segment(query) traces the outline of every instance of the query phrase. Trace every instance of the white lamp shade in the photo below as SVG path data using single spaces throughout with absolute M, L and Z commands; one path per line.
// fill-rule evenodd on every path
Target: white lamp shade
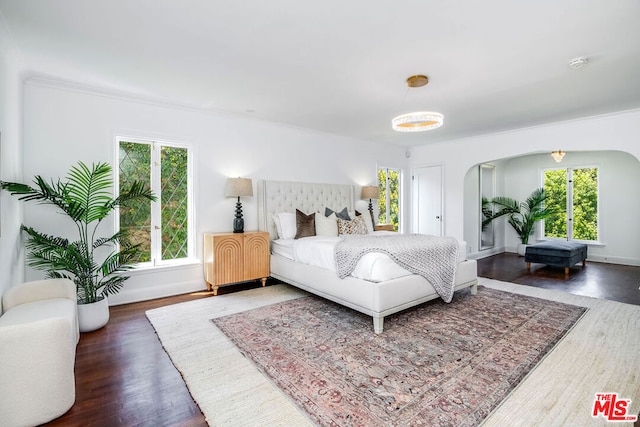
M 253 197 L 252 180 L 247 178 L 229 178 L 226 183 L 225 188 L 225 193 L 224 193 L 226 197 Z
M 376 186 L 363 186 L 362 189 L 361 195 L 361 199 L 378 199 L 379 197 L 379 188 Z

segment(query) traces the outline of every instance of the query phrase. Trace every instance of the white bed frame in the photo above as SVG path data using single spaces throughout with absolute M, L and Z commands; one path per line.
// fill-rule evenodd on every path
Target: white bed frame
M 386 316 L 439 297 L 435 289 L 426 279 L 418 275 L 410 275 L 382 282 L 375 282 L 349 277 L 341 280 L 335 272 L 295 262 L 285 257 L 271 254 L 271 276 L 277 279 L 373 317 L 374 331 L 380 334 L 383 330 L 383 321 Z M 346 206 L 350 212 L 355 210 L 354 189 L 353 185 L 325 184 L 273 181 L 259 181 L 258 185 L 259 227 L 260 231 L 268 231 L 272 240 L 278 238 L 272 215 L 282 212 L 294 212 L 297 208 L 306 213 L 323 212 L 326 206 L 338 212 Z M 477 265 L 475 260 L 466 260 L 458 263 L 454 286 L 455 290 L 471 287 L 472 294 L 477 294 Z

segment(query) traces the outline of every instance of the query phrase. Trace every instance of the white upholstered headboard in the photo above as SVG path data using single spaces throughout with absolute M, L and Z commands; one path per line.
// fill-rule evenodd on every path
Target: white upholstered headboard
M 269 232 L 272 240 L 277 238 L 277 232 L 272 215 L 283 212 L 294 212 L 298 209 L 307 214 L 314 212 L 324 212 L 325 206 L 338 212 L 345 207 L 350 211 L 355 211 L 354 185 L 352 185 L 274 181 L 263 180 L 258 182 L 258 230 Z

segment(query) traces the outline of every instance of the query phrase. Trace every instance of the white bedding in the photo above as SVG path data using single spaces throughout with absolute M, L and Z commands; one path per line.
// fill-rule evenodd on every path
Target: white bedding
M 314 236 L 297 239 L 279 239 L 272 241 L 272 252 L 276 254 L 298 262 L 336 272 L 335 251 L 335 246 L 341 237 Z M 413 274 L 396 264 L 387 254 L 373 252 L 365 255 L 361 258 L 351 276 L 361 279 L 376 282 L 381 282 L 405 276 Z M 466 250 L 466 242 L 459 242 L 460 246 L 459 255 L 459 261 L 464 261 Z M 379 231 L 372 234 L 386 234 L 391 232 Z

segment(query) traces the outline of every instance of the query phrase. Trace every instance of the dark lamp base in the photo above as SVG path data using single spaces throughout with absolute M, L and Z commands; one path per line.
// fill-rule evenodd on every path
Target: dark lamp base
M 242 215 L 242 207 L 239 196 L 238 198 L 238 202 L 236 204 L 236 212 L 235 217 L 233 223 L 233 232 L 236 233 L 243 233 L 244 231 L 244 221 Z

